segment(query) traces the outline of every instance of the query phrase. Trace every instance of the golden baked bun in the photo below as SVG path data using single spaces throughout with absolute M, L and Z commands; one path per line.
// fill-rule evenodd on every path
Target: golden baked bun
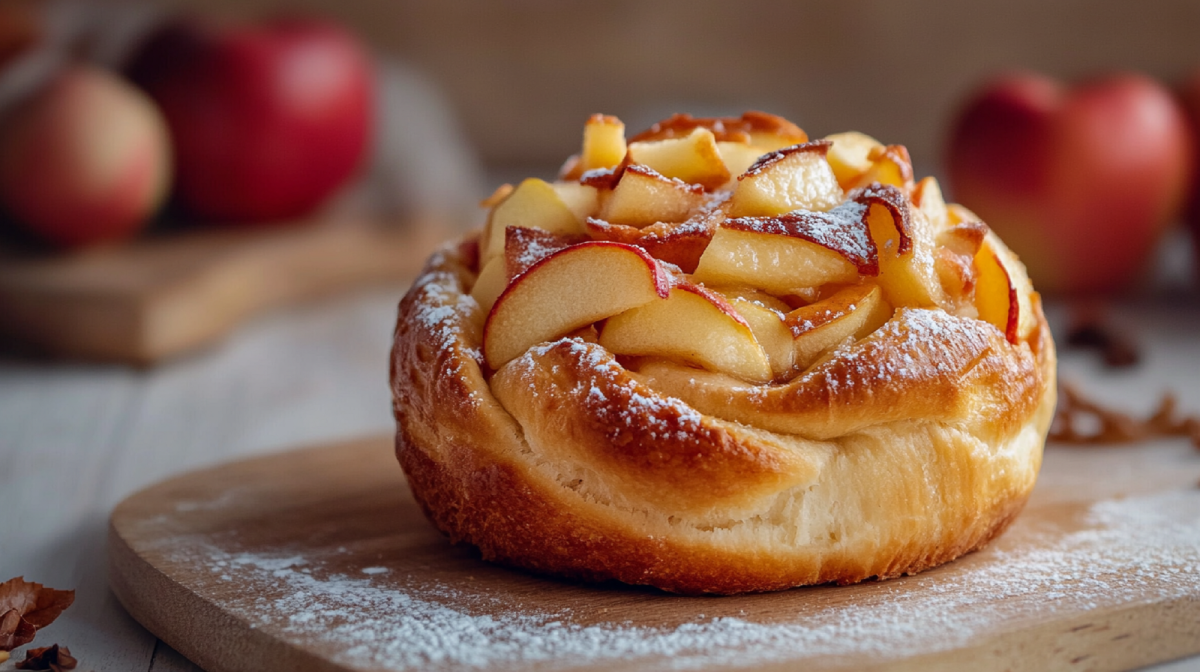
M 398 458 L 426 515 L 453 540 L 478 546 L 485 559 L 559 576 L 644 584 L 679 593 L 735 593 L 898 576 L 933 567 L 985 545 L 1014 519 L 1034 485 L 1055 401 L 1055 352 L 1039 300 L 1017 258 L 969 210 L 945 203 L 933 177 L 914 183 L 907 151 L 852 132 L 810 142 L 801 129 L 771 114 L 749 113 L 738 119 L 696 119 L 678 114 L 627 142 L 619 119 L 597 115 L 587 122 L 582 153 L 567 162 L 557 183 L 532 180 L 496 191 L 486 228 L 438 251 L 400 304 L 391 368 Z

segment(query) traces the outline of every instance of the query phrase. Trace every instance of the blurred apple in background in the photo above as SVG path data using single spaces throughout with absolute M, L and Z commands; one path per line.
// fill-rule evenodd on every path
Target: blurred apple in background
M 1192 181 L 1188 198 L 1189 202 L 1185 218 L 1191 230 L 1194 254 L 1193 261 L 1193 274 L 1200 279 L 1200 69 L 1196 69 L 1181 85 L 1177 91 L 1193 128 L 1195 153 L 1198 163 L 1194 168 Z
M 972 209 L 1018 253 L 1040 291 L 1077 295 L 1111 292 L 1128 286 L 1143 269 L 1161 235 L 1178 214 L 1186 192 L 1193 152 L 1190 128 L 1179 104 L 1162 85 L 1137 74 L 1115 74 L 1068 88 L 1038 74 L 1018 73 L 995 78 L 970 98 L 956 122 L 950 140 L 947 173 L 955 199 Z
M 111 74 L 89 66 L 71 65 L 6 116 L 0 126 L 0 200 L 8 212 L 39 238 L 56 245 L 70 247 L 126 238 L 140 229 L 165 198 L 170 182 L 171 169 L 168 131 L 159 110 L 141 91 Z
M 302 216 L 317 207 L 353 175 L 364 157 L 372 125 L 373 88 L 370 61 L 355 39 L 339 27 L 318 20 L 283 19 L 251 26 L 222 25 L 181 17 L 154 33 L 132 58 L 128 74 L 160 104 L 169 124 L 176 154 L 177 200 L 188 212 L 200 218 L 236 222 L 262 222 Z

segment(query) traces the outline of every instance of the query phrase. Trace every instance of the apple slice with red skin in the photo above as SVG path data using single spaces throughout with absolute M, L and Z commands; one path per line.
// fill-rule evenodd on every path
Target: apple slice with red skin
M 832 144 L 824 139 L 788 147 L 763 155 L 739 177 L 729 207 L 729 217 L 774 216 L 798 210 L 811 211 L 827 211 L 843 201 L 843 192 L 831 167 L 825 157 Z
M 890 319 L 894 311 L 884 298 L 883 293 L 878 285 L 869 282 L 844 288 L 824 299 L 792 311 L 785 316 L 784 321 L 794 337 L 794 364 L 801 368 L 807 368 L 827 353 L 850 338 L 861 338 L 869 334 Z
M 496 369 L 520 355 L 536 344 L 557 338 L 593 323 L 658 299 L 667 297 L 671 283 L 669 272 L 639 247 L 611 242 L 589 241 L 567 247 L 543 258 L 511 281 L 496 301 L 486 320 L 483 333 L 483 354 L 489 367 Z
M 1013 254 L 994 233 L 989 232 L 974 259 L 976 271 L 975 303 L 980 319 L 989 322 L 1001 330 L 1009 342 L 1014 344 L 1028 336 L 1036 325 L 1030 297 L 1032 287 L 1024 268 Z
M 922 213 L 914 207 L 903 191 L 895 186 L 876 183 L 851 192 L 849 198 L 869 205 L 866 221 L 878 255 L 879 283 L 891 305 L 913 307 L 940 307 L 945 298 L 935 267 L 936 253 L 932 226 Z
M 599 216 L 606 221 L 641 228 L 660 222 L 683 222 L 696 209 L 705 204 L 705 192 L 703 186 L 690 184 L 677 179 L 668 178 L 648 166 L 635 164 L 629 166 L 624 172 L 615 188 L 606 200 Z
M 680 280 L 675 283 L 665 301 L 652 301 L 609 318 L 600 332 L 600 344 L 615 354 L 642 356 L 659 356 L 696 365 L 752 382 L 765 383 L 773 379 L 773 372 L 766 353 L 756 339 L 750 325 L 729 302 L 717 293 L 690 282 Z

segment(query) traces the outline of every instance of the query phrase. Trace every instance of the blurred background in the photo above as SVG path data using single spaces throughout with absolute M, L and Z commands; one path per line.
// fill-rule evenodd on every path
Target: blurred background
M 1030 264 L 1060 344 L 1100 345 L 1121 369 L 1103 367 L 1091 353 L 1063 353 L 1064 370 L 1125 410 L 1148 413 L 1165 388 L 1177 389 L 1183 410 L 1200 409 L 1196 372 L 1200 307 L 1194 249 L 1200 228 L 1195 143 L 1200 125 L 1200 3 L 1184 0 L 825 2 L 674 0 L 175 0 L 168 2 L 0 0 L 0 465 L 0 580 L 16 574 L 81 591 L 79 605 L 64 616 L 63 639 L 95 669 L 143 669 L 159 643 L 122 613 L 106 588 L 102 563 L 105 517 L 121 497 L 170 474 L 256 452 L 393 430 L 385 366 L 397 301 L 436 243 L 484 221 L 479 202 L 499 185 L 531 175 L 549 179 L 579 147 L 584 120 L 596 112 L 620 116 L 631 135 L 674 112 L 735 116 L 754 108 L 787 117 L 815 138 L 852 129 L 909 149 L 916 176 L 937 175 L 947 196 L 978 212 Z M 52 481 L 62 493 L 47 499 L 43 484 Z

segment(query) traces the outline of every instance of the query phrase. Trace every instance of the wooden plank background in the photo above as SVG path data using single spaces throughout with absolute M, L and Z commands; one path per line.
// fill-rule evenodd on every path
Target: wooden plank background
M 857 0 L 824 3 L 781 0 L 614 0 L 607 2 L 571 0 L 291 0 L 287 8 L 322 13 L 343 20 L 381 50 L 399 56 L 423 69 L 448 94 L 469 136 L 490 164 L 513 163 L 557 164 L 579 144 L 581 121 L 598 110 L 620 116 L 632 127 L 640 127 L 676 110 L 722 114 L 754 107 L 786 115 L 815 135 L 854 129 L 909 146 L 920 174 L 938 171 L 943 135 L 960 99 L 987 74 L 1005 68 L 1030 68 L 1069 78 L 1112 69 L 1137 69 L 1171 81 L 1200 66 L 1196 37 L 1200 24 L 1200 4 L 1189 0 L 1105 0 L 917 1 Z M 246 16 L 259 15 L 281 4 L 275 0 L 181 0 L 181 6 Z

